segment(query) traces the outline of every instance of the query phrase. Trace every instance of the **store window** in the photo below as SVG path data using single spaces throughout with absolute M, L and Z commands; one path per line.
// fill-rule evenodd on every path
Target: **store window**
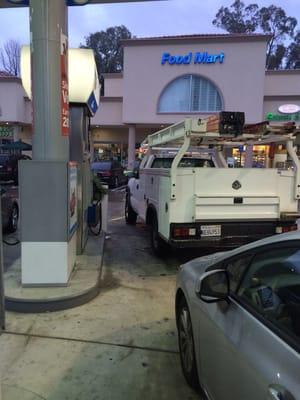
M 214 84 L 205 78 L 195 75 L 184 75 L 171 82 L 164 90 L 160 98 L 158 106 L 158 112 L 181 112 L 185 113 L 190 112 L 214 112 L 222 110 L 222 101 L 220 93 Z

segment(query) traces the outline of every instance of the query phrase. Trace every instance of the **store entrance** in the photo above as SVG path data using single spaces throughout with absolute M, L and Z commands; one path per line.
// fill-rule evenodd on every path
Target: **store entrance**
M 128 147 L 127 143 L 117 142 L 112 143 L 110 142 L 94 142 L 94 161 L 102 161 L 106 160 L 115 161 L 119 161 L 124 168 L 127 164 L 127 157 Z
M 266 168 L 268 165 L 269 150 L 269 146 L 265 145 L 254 145 L 253 148 L 252 163 L 252 167 L 257 168 Z M 232 157 L 234 164 L 235 167 L 244 167 L 245 165 L 245 156 L 246 146 L 240 146 L 232 149 Z

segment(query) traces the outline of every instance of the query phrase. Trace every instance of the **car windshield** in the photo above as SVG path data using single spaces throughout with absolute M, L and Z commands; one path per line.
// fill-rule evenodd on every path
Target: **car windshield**
M 99 162 L 96 162 L 92 163 L 92 169 L 95 170 L 110 170 L 111 168 L 112 163 L 108 161 L 102 162 L 103 161 Z
M 182 158 L 178 166 L 181 168 L 191 168 L 214 167 L 214 165 L 211 159 L 192 158 L 184 157 L 186 158 Z M 172 163 L 174 159 L 174 158 L 169 157 L 171 158 L 156 158 L 152 164 L 152 168 L 171 168 Z

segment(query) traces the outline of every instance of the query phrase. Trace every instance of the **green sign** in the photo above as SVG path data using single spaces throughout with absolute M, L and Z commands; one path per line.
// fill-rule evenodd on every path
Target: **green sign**
M 300 112 L 292 114 L 277 114 L 269 112 L 269 113 L 266 114 L 265 119 L 268 121 L 299 121 L 300 119 Z
M 0 126 L 0 137 L 2 138 L 9 137 L 13 137 L 14 129 L 12 126 Z

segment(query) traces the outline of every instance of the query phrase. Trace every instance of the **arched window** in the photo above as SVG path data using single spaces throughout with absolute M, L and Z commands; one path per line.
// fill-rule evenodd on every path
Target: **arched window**
M 222 100 L 219 91 L 213 83 L 205 78 L 195 75 L 184 75 L 171 82 L 164 90 L 161 95 L 158 106 L 158 112 L 180 112 L 184 113 L 191 112 L 214 112 L 222 110 Z

